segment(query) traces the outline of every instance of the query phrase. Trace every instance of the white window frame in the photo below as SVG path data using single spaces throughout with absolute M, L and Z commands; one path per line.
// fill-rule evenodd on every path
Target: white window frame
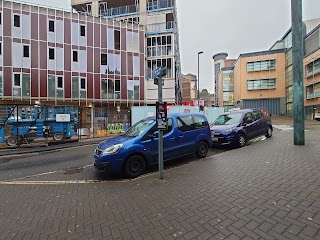
M 15 73 L 14 71 L 12 81 L 12 87 L 19 88 L 23 87 L 21 86 L 22 84 L 22 73 Z M 15 85 L 15 75 L 16 75 L 19 74 L 20 75 L 19 82 L 19 86 Z
M 64 77 L 62 76 L 56 75 L 55 78 L 55 85 L 57 90 L 64 90 Z M 62 87 L 58 87 L 58 78 L 61 77 L 62 79 Z
M 81 77 L 80 75 L 79 80 L 79 91 L 87 91 L 87 79 L 85 77 Z M 84 79 L 85 81 L 85 87 L 83 90 L 81 87 L 81 79 Z
M 30 52 L 31 48 L 30 44 L 23 44 L 22 47 L 22 57 L 26 59 L 30 59 L 30 58 L 31 53 L 30 55 L 31 50 Z M 24 54 L 24 47 L 27 46 L 29 47 L 29 57 L 25 57 Z
M 12 15 L 12 24 L 13 28 L 19 28 L 20 30 L 21 26 L 21 14 L 16 14 L 16 13 Z M 19 16 L 19 27 L 15 26 L 14 23 L 15 23 L 14 20 L 15 16 Z

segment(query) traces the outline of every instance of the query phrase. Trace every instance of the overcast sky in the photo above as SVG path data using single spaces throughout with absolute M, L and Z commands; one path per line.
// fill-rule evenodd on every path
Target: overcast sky
M 200 50 L 204 52 L 200 57 L 200 89 L 206 88 L 213 94 L 213 55 L 220 52 L 226 52 L 229 54 L 228 58 L 238 58 L 239 54 L 244 53 L 267 50 L 272 46 L 275 41 L 280 39 L 291 26 L 291 0 L 198 0 L 194 1 L 190 0 L 177 0 L 178 20 L 180 36 L 180 44 L 182 71 L 183 74 L 191 73 L 197 75 L 197 54 Z M 303 0 L 303 20 L 316 18 L 320 18 L 320 0 Z

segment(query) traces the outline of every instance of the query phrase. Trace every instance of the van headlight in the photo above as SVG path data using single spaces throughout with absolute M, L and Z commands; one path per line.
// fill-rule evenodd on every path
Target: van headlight
M 224 133 L 228 134 L 235 130 L 236 128 L 237 127 L 232 127 L 224 131 Z
M 107 148 L 102 152 L 105 154 L 114 154 L 118 152 L 123 145 L 124 144 L 117 144 L 112 146 L 111 146 Z

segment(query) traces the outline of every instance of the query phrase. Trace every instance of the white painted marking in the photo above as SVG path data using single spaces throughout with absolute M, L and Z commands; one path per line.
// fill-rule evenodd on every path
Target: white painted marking
M 293 127 L 286 125 L 273 125 L 273 127 L 284 131 L 289 131 L 293 130 Z

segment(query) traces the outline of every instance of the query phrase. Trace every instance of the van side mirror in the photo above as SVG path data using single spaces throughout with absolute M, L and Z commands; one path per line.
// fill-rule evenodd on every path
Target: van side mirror
M 158 131 L 155 131 L 153 134 L 149 134 L 149 138 L 151 139 L 158 138 Z

